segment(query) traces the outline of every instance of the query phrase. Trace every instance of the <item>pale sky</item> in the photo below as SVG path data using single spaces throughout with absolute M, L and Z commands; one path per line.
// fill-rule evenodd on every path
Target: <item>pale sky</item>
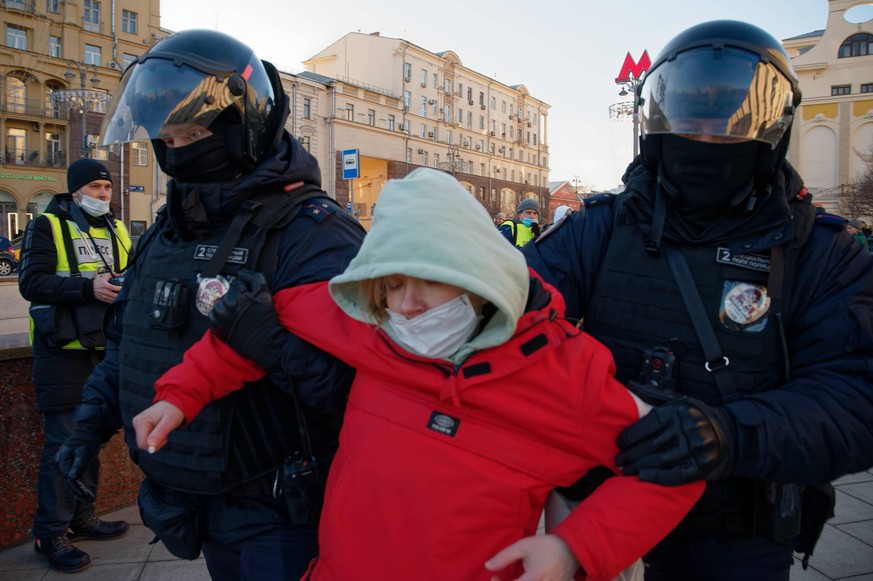
M 327 2 L 288 0 L 161 0 L 161 27 L 176 31 L 193 28 L 213 28 L 233 36 L 252 47 L 259 58 L 271 61 L 280 69 L 296 74 L 305 70 L 301 63 L 349 32 L 379 32 L 384 36 L 404 39 L 434 53 L 451 50 L 458 54 L 464 66 L 508 85 L 524 84 L 533 96 L 549 104 L 548 143 L 550 150 L 550 182 L 577 179 L 595 189 L 609 189 L 619 185 L 622 173 L 632 157 L 633 128 L 631 122 L 610 121 L 607 107 L 622 100 L 615 82 L 628 51 L 637 60 L 646 49 L 653 62 L 664 44 L 687 27 L 712 19 L 744 20 L 763 28 L 779 40 L 826 28 L 828 0 L 543 0 L 523 2 L 516 0 L 444 0 L 409 2 L 386 0 L 331 0 Z

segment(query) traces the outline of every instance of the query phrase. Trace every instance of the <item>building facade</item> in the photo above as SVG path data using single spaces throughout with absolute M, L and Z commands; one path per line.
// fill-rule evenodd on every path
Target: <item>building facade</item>
M 521 199 L 536 197 L 543 208 L 549 206 L 547 125 L 549 105 L 531 95 L 524 85 L 508 86 L 465 67 L 455 52 L 433 53 L 402 39 L 351 32 L 303 63 L 308 70 L 297 77 L 324 87 L 323 93 L 298 98 L 298 117 L 294 131 L 296 138 L 309 138 L 311 149 L 321 163 L 326 188 L 336 194 L 337 200 L 350 206 L 364 227 L 369 227 L 380 190 L 388 179 L 403 177 L 418 167 L 432 167 L 451 172 L 470 193 L 493 215 L 502 210 L 512 215 Z M 342 150 L 359 150 L 358 179 L 343 179 Z
M 11 236 L 24 228 L 29 219 L 43 211 L 53 195 L 66 191 L 66 167 L 80 157 L 96 157 L 104 160 L 115 178 L 113 209 L 130 227 L 134 237 L 150 222 L 154 213 L 155 184 L 159 183 L 149 144 L 131 144 L 110 153 L 96 148 L 99 132 L 110 98 L 124 68 L 167 32 L 159 30 L 160 0 L 3 0 L 0 9 L 4 39 L 0 51 L 0 133 L 4 137 L 0 159 L 0 235 Z
M 815 201 L 829 211 L 839 213 L 852 189 L 852 185 L 867 168 L 869 156 L 873 155 L 873 20 L 853 22 L 851 9 L 870 3 L 863 0 L 829 0 L 826 29 L 782 40 L 798 76 L 803 99 L 795 118 L 788 159 L 800 172 Z

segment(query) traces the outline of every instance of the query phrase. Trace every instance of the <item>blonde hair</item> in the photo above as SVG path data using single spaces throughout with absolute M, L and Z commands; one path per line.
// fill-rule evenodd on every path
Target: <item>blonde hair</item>
M 365 279 L 360 282 L 359 285 L 363 310 L 372 316 L 372 317 L 379 325 L 387 318 L 386 311 L 387 306 L 385 276 L 371 279 Z

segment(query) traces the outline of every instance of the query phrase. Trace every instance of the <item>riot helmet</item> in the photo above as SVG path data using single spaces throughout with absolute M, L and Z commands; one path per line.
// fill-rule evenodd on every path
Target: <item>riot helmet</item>
M 656 170 L 661 156 L 661 135 L 731 138 L 722 141 L 752 140 L 764 144 L 760 149 L 757 177 L 764 178 L 772 173 L 784 159 L 793 118 L 801 96 L 789 57 L 779 42 L 760 28 L 744 22 L 723 20 L 703 23 L 689 28 L 668 42 L 647 73 L 638 89 L 639 114 L 643 160 L 650 169 Z
M 101 146 L 144 140 L 152 141 L 159 164 L 166 172 L 166 150 L 160 138 L 172 127 L 197 126 L 220 132 L 231 162 L 242 173 L 248 173 L 278 147 L 289 108 L 277 71 L 270 63 L 258 59 L 250 47 L 223 33 L 207 30 L 191 30 L 175 33 L 161 40 L 127 67 L 113 98 L 101 131 Z

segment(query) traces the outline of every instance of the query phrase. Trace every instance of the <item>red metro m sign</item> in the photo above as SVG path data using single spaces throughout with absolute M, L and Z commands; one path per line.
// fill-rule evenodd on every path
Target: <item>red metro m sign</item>
M 643 75 L 651 66 L 651 61 L 645 49 L 642 55 L 638 62 L 634 60 L 628 52 L 621 69 L 618 77 L 615 78 L 615 83 L 620 84 L 629 83 L 633 81 L 641 79 Z

